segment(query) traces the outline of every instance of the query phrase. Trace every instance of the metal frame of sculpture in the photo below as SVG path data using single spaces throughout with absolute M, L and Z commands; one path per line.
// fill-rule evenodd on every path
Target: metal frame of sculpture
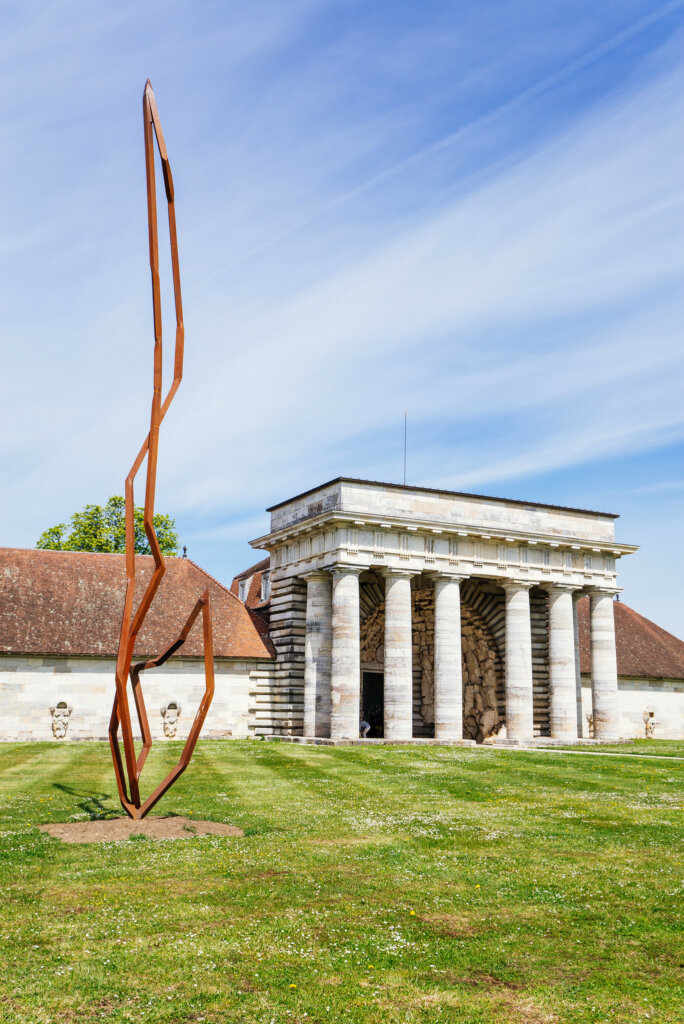
M 143 107 L 150 260 L 152 282 L 154 337 L 153 394 L 150 429 L 125 481 L 126 521 L 126 591 L 115 678 L 116 690 L 109 729 L 109 736 L 118 790 L 122 806 L 131 818 L 143 818 L 183 772 L 189 763 L 214 694 L 214 676 L 211 607 L 208 588 L 198 599 L 178 637 L 158 657 L 131 665 L 136 640 L 165 572 L 165 564 L 153 525 L 159 429 L 182 379 L 184 334 L 172 176 L 153 89 L 148 79 L 143 93 Z M 140 676 L 143 671 L 160 666 L 183 645 L 200 612 L 203 620 L 205 691 L 179 760 L 166 777 L 143 802 L 140 795 L 140 777 L 152 743 Z M 167 203 L 176 322 L 174 376 L 166 396 L 162 402 L 162 331 L 154 147 L 155 139 L 161 162 Z M 134 503 L 133 481 L 146 457 L 147 463 L 144 527 L 154 561 L 154 571 L 137 608 L 133 614 L 135 591 Z M 143 743 L 140 752 L 136 757 L 127 687 L 129 675 Z M 123 743 L 123 759 L 118 735 L 120 725 Z

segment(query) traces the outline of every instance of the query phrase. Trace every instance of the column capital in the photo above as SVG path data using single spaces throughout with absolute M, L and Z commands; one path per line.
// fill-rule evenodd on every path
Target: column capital
M 581 591 L 583 588 L 581 584 L 576 584 L 566 583 L 561 581 L 557 582 L 553 581 L 547 581 L 539 584 L 540 587 L 550 593 L 557 592 L 569 592 L 574 594 L 574 592 Z
M 420 574 L 419 571 L 400 568 L 388 567 L 383 567 L 378 570 L 380 576 L 387 578 L 411 578 Z
M 369 569 L 369 566 L 365 565 L 354 565 L 342 563 L 335 563 L 326 570 L 333 574 L 348 575 L 359 575 Z
M 535 584 L 534 582 L 527 580 L 518 580 L 509 578 L 499 581 L 501 587 L 505 590 L 525 590 L 529 591 Z
M 300 574 L 297 578 L 307 581 L 329 581 L 331 577 L 329 570 L 324 570 L 318 569 L 316 570 L 310 570 Z
M 468 575 L 462 573 L 454 572 L 447 570 L 438 569 L 422 573 L 434 581 L 435 583 L 439 581 L 462 582 L 470 578 Z
M 585 589 L 585 593 L 591 596 L 607 596 L 613 598 L 618 594 L 623 592 L 623 588 L 615 587 L 607 587 L 593 586 Z

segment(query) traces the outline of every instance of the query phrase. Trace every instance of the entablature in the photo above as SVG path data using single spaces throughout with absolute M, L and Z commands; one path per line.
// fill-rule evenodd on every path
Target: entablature
M 442 570 L 497 579 L 515 577 L 540 585 L 556 581 L 583 587 L 614 585 L 616 580 L 615 559 L 638 550 L 637 546 L 577 538 L 560 538 L 554 535 L 517 530 L 498 531 L 467 524 L 451 525 L 394 516 L 364 515 L 334 511 L 266 535 L 251 542 L 253 547 L 268 550 L 271 555 L 273 573 L 290 576 L 338 564 L 362 564 L 374 568 L 408 568 L 418 573 Z

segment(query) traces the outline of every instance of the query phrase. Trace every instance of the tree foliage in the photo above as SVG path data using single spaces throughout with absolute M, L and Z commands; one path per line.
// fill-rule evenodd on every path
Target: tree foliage
M 36 547 L 41 549 L 120 553 L 125 552 L 125 499 L 119 495 L 109 498 L 105 506 L 87 504 L 83 510 L 72 515 L 69 525 L 61 523 L 47 529 L 40 535 Z M 167 515 L 154 514 L 153 523 L 161 551 L 166 555 L 176 555 L 178 551 L 178 538 L 174 519 Z M 134 507 L 134 520 L 135 552 L 139 554 L 152 554 L 144 528 L 144 511 L 142 507 Z

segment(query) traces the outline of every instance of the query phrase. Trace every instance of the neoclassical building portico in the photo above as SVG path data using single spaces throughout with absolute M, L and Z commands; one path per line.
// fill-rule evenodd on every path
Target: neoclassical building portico
M 276 678 L 264 716 L 281 732 L 337 739 L 358 738 L 360 716 L 374 716 L 373 733 L 398 742 L 422 735 L 450 741 L 498 736 L 521 742 L 543 735 L 570 741 L 583 735 L 576 601 L 588 593 L 591 599 L 591 676 L 594 737 L 605 741 L 620 737 L 613 601 L 617 592 L 616 559 L 638 549 L 615 541 L 615 515 L 422 488 L 339 478 L 271 508 L 271 532 L 251 543 L 270 554 L 270 637 L 277 651 Z

